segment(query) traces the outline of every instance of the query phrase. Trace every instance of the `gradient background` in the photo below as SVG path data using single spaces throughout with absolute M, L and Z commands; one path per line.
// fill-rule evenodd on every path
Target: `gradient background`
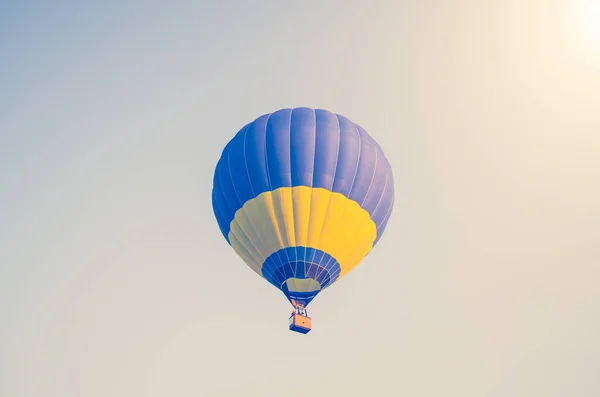
M 583 1 L 472 0 L 456 1 L 179 1 L 168 6 L 158 1 L 108 1 L 86 6 L 79 2 L 1 1 L 0 5 L 0 397 L 212 396 L 356 396 L 591 397 L 600 395 L 600 40 Z M 381 143 L 396 173 L 396 207 L 383 239 L 362 265 L 310 304 L 315 329 L 305 337 L 286 330 L 290 306 L 282 294 L 247 268 L 222 238 L 211 209 L 212 173 L 224 144 L 246 123 L 266 112 L 294 106 L 322 107 L 348 116 Z

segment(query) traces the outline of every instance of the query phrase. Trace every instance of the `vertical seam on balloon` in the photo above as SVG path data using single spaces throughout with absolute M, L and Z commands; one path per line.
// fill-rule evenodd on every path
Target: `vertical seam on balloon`
M 245 232 L 237 220 L 232 221 L 232 223 L 235 222 L 239 228 L 241 232 L 246 239 L 254 249 L 254 251 L 251 251 L 237 234 L 234 230 L 234 228 L 230 226 L 230 232 L 236 239 L 242 248 L 248 253 L 250 258 L 253 259 L 257 268 L 257 273 L 262 265 L 260 259 L 261 253 L 254 247 L 251 240 Z M 258 258 L 254 253 L 255 251 L 258 255 Z
M 281 258 L 282 258 L 281 249 L 280 249 L 275 252 L 274 252 L 270 255 L 269 256 L 269 266 L 272 270 L 273 277 L 275 277 L 276 273 L 277 273 L 284 262 Z M 265 263 L 267 262 L 266 260 Z
M 321 263 L 319 263 L 320 270 L 316 270 L 318 271 L 315 273 L 315 279 L 318 279 L 321 274 L 325 271 L 331 260 L 335 260 L 332 255 L 329 255 L 329 257 L 324 265 Z M 322 262 L 322 258 L 320 262 Z M 323 258 L 325 256 L 321 257 Z
M 266 269 L 271 271 L 271 281 L 273 285 L 277 286 L 275 282 L 276 281 L 277 273 L 279 269 L 278 266 L 282 265 L 281 264 L 281 258 L 278 253 L 274 253 L 269 256 L 269 260 L 265 260 L 265 263 L 269 261 L 269 267 Z
M 388 172 L 386 175 L 386 178 L 383 190 L 380 198 L 373 211 L 374 214 L 376 210 L 377 210 L 383 198 L 384 197 L 389 185 L 391 173 Z
M 382 221 L 379 227 L 377 227 L 377 231 L 384 225 L 386 221 L 389 217 L 392 211 L 392 209 L 394 205 L 394 201 L 393 200 L 390 204 L 390 206 L 387 211 L 386 214 L 382 220 Z
M 271 196 L 271 201 L 273 208 L 273 214 L 275 215 L 275 203 L 273 200 L 273 196 L 275 196 L 275 192 L 273 189 L 273 185 L 271 179 L 271 172 L 269 169 L 269 164 L 267 161 L 267 170 L 269 173 L 269 187 L 272 191 Z M 278 238 L 279 236 L 280 247 L 285 248 L 283 242 L 281 226 L 276 216 L 274 217 L 276 228 Z M 265 157 L 267 154 L 268 148 L 267 141 L 269 122 L 273 113 L 271 113 L 267 119 L 267 123 L 265 127 Z M 287 263 L 290 263 L 290 255 L 287 250 L 284 250 L 287 258 Z M 285 217 L 283 220 L 283 225 L 284 229 L 285 229 Z M 281 187 L 274 190 L 279 190 L 284 187 Z M 287 234 L 287 229 L 283 231 Z M 284 191 L 280 191 L 279 194 L 280 194 Z M 290 180 L 291 178 L 291 172 L 290 174 Z M 287 266 L 284 263 L 283 266 Z M 285 272 L 283 275 L 285 276 Z
M 270 274 L 269 281 L 275 286 L 277 285 L 273 282 L 277 268 L 277 263 L 275 257 L 279 259 L 279 255 L 275 252 L 270 255 L 264 260 L 262 269 L 260 270 L 270 272 Z
M 250 237 L 248 232 L 243 228 L 241 223 L 236 219 L 239 214 L 243 214 L 248 220 L 249 218 L 244 206 L 243 206 L 235 213 L 234 218 L 230 224 L 230 230 L 232 230 L 231 225 L 235 222 L 254 250 L 259 255 L 255 259 L 259 267 L 262 267 L 264 260 L 262 257 L 265 255 L 265 247 L 261 238 L 261 234 L 256 232 L 252 224 L 252 222 L 248 222 L 248 225 L 253 234 L 257 236 L 259 240 L 256 243 L 261 243 L 260 247 L 255 244 L 255 243 Z M 243 241 L 236 236 L 241 243 Z M 248 248 L 245 249 L 250 252 Z
M 271 117 L 272 113 L 267 116 L 267 119 L 265 123 L 265 133 L 264 148 L 264 152 L 265 168 L 267 175 L 267 179 L 269 186 L 269 191 L 272 191 L 272 184 L 270 174 L 268 158 L 268 143 L 267 145 L 268 124 Z
M 296 278 L 297 263 L 298 259 L 297 250 L 297 241 L 295 229 L 296 224 L 296 220 L 294 215 L 296 210 L 295 206 L 296 204 L 294 201 L 294 185 L 293 181 L 292 158 L 292 121 L 294 109 L 291 109 L 289 117 L 289 155 L 290 183 L 291 205 L 292 214 L 290 218 L 292 219 L 292 223 L 291 227 L 294 232 L 294 239 L 293 243 L 296 261 L 296 266 L 291 270 Z M 288 240 L 289 240 L 291 236 L 288 236 Z
M 264 255 L 254 244 L 246 231 L 242 228 L 241 223 L 236 220 L 235 217 L 240 210 L 244 212 L 242 200 L 240 198 L 237 190 L 235 184 L 231 171 L 230 160 L 231 150 L 227 150 L 227 168 L 232 187 L 239 204 L 239 208 L 234 214 L 234 218 L 232 222 L 235 221 L 246 238 L 245 240 L 247 240 L 258 255 L 258 259 L 254 258 L 259 266 L 263 266 L 259 258 Z M 238 238 L 239 241 L 243 246 L 245 242 Z M 230 223 L 230 230 L 232 229 L 231 226 L 232 223 Z M 247 247 L 246 251 L 250 251 Z
M 349 200 L 344 202 L 344 205 L 337 220 L 336 221 L 337 227 L 341 222 L 343 218 L 344 214 L 350 203 Z M 338 144 L 338 161 L 339 159 L 339 154 L 342 137 L 342 132 L 341 125 L 339 117 L 341 117 L 339 115 L 335 114 L 335 116 L 338 122 L 339 134 L 339 140 L 340 144 Z M 334 175 L 334 180 L 333 184 L 335 184 L 335 172 Z M 337 162 L 336 164 L 336 173 L 337 171 Z M 322 257 L 320 262 L 322 262 L 323 258 Z M 320 274 L 324 270 L 321 270 Z M 318 264 L 321 266 L 321 263 Z M 332 185 L 332 189 L 333 191 L 333 187 Z M 329 263 L 329 259 L 328 262 L 326 263 Z M 360 138 L 360 133 L 359 136 Z
M 267 257 L 268 253 L 265 243 L 263 240 L 264 238 L 261 233 L 256 230 L 252 222 L 249 222 L 249 227 L 253 234 L 257 236 L 258 240 L 255 244 L 250 238 L 249 240 L 256 249 L 259 254 L 260 254 L 261 260 L 260 266 L 262 266 Z M 249 219 L 251 218 L 243 205 L 239 212 L 243 213 L 246 218 Z M 245 235 L 249 234 L 244 230 Z M 258 243 L 261 246 L 257 246 Z M 241 223 L 240 226 L 241 229 Z
M 291 162 L 291 115 L 294 109 L 290 109 L 290 116 L 289 123 L 288 134 L 290 141 L 289 153 L 290 167 L 290 185 L 292 185 Z M 284 215 L 282 211 L 284 226 L 283 230 L 286 234 L 286 240 L 290 240 L 292 236 L 288 235 L 288 231 L 285 214 Z M 287 259 L 287 263 L 282 266 L 289 266 L 291 269 L 291 260 L 289 252 L 287 249 L 284 249 Z M 280 196 L 286 193 L 284 186 L 275 190 L 283 189 L 279 192 Z M 293 215 L 292 218 L 292 225 L 290 225 L 292 229 L 296 226 L 293 223 L 294 222 Z M 292 204 L 292 212 L 293 210 L 293 194 L 291 198 Z M 284 199 L 280 200 L 281 205 Z M 290 195 L 292 191 L 290 187 L 290 193 Z
M 219 204 L 218 205 L 218 200 L 215 194 L 215 189 L 213 184 L 212 200 L 213 202 L 213 211 L 215 214 L 219 227 L 228 243 L 230 243 L 228 236 L 229 231 L 228 229 L 226 234 L 225 231 L 224 232 L 222 225 L 227 223 L 226 222 L 222 214 L 222 211 Z M 229 227 L 228 223 L 226 227 Z
M 308 238 L 310 234 L 310 223 L 312 211 L 312 201 L 314 192 L 315 180 L 315 164 L 317 157 L 317 113 L 315 109 L 312 109 L 315 125 L 314 138 L 313 153 L 312 166 L 311 171 L 312 177 L 310 183 L 310 195 L 308 201 L 308 220 L 306 224 L 306 236 L 304 240 L 306 241 L 306 246 L 304 249 L 304 254 L 302 260 L 302 265 L 304 274 L 306 277 L 306 274 L 310 268 L 306 266 L 306 252 L 308 248 Z
M 338 277 L 341 272 L 341 267 L 338 261 L 338 268 L 333 271 L 330 276 L 332 281 L 329 281 L 331 282 L 327 285 L 329 286 L 336 282 Z
M 265 125 L 265 138 L 264 149 L 265 163 L 265 167 L 267 174 L 267 179 L 269 183 L 269 191 L 272 193 L 268 196 L 271 202 L 271 207 L 274 208 L 274 203 L 273 198 L 274 192 L 272 187 L 272 183 L 270 173 L 268 159 L 268 146 L 267 142 L 268 136 L 268 124 L 271 117 L 273 113 L 272 113 L 267 116 L 267 119 Z M 280 247 L 283 247 L 283 242 L 280 229 L 279 223 L 275 214 L 273 210 L 273 214 L 272 220 L 273 218 L 275 228 L 274 228 L 280 244 Z M 289 261 L 289 256 L 286 250 L 286 255 Z
M 376 210 L 377 210 L 382 201 L 383 197 L 385 196 L 385 192 L 387 188 L 389 182 L 389 178 L 390 174 L 388 173 L 386 176 L 384 187 L 376 205 L 373 211 L 374 214 Z
M 285 273 L 285 269 L 284 271 L 286 264 L 284 263 L 280 263 L 280 265 L 277 269 L 275 273 L 281 274 L 280 281 L 281 279 L 279 289 L 284 284 L 287 279 Z
M 321 288 L 324 289 L 328 286 L 332 284 L 334 279 L 334 274 L 337 269 L 335 266 L 337 262 L 334 258 L 333 260 L 328 262 L 326 266 L 327 266 L 327 273 L 328 281 L 324 283 L 324 287 Z M 339 264 L 338 267 L 339 269 Z
M 389 208 L 387 212 L 385 217 L 383 218 L 381 226 L 376 230 L 378 230 L 382 227 L 389 217 L 391 213 L 394 206 L 394 203 L 392 203 Z
M 254 260 L 254 259 L 246 250 L 243 246 L 243 245 L 239 244 L 239 246 L 236 244 L 240 242 L 239 241 L 235 234 L 230 232 L 232 236 L 231 239 L 237 243 L 231 245 L 234 251 L 243 261 L 245 263 L 254 271 L 254 269 L 250 263 L 249 264 L 246 258 L 249 258 L 250 260 Z M 248 254 L 247 256 L 240 254 L 239 250 L 243 250 L 243 252 Z
M 243 143 L 243 152 L 244 164 L 246 172 L 252 193 L 253 198 L 256 197 L 248 167 L 247 160 L 246 146 L 247 136 L 248 131 L 254 122 L 248 124 L 244 130 Z M 263 240 L 261 237 L 261 233 L 257 233 L 256 229 L 250 224 L 251 231 L 258 237 L 259 241 L 256 242 L 256 244 L 260 244 L 260 247 L 256 246 L 249 238 L 249 240 L 254 247 L 259 253 L 261 257 L 266 255 L 265 245 Z M 241 210 L 248 219 L 250 217 L 242 204 Z M 264 258 L 260 264 L 261 270 L 262 274 L 262 267 L 266 258 Z M 246 237 L 248 234 L 245 230 Z
M 364 203 L 366 200 L 368 196 L 374 180 L 377 172 L 378 162 L 378 150 L 375 150 L 375 165 L 373 170 L 373 174 L 368 188 L 366 193 L 361 203 L 361 208 L 363 208 Z M 386 177 L 386 182 L 387 180 L 387 175 Z
M 325 221 L 327 220 L 327 216 L 330 210 L 330 204 L 334 193 L 333 188 L 336 179 L 336 175 L 338 168 L 338 164 L 340 156 L 339 155 L 341 140 L 341 128 L 339 119 L 336 114 L 335 117 L 338 127 L 338 144 L 336 152 L 336 159 L 334 171 L 331 185 L 330 192 L 323 222 L 317 243 L 317 247 L 319 247 L 324 227 L 325 227 Z M 321 257 L 318 264 L 320 267 L 323 257 Z
M 239 196 L 238 192 L 235 185 L 231 171 L 230 162 L 230 155 L 231 150 L 228 150 L 227 155 L 227 168 L 232 187 L 239 204 L 240 209 L 243 205 L 242 201 Z M 235 218 L 235 214 L 234 212 L 234 216 Z
M 247 137 L 247 133 L 253 123 L 249 123 L 247 127 L 244 132 L 243 145 L 243 151 L 244 163 L 246 171 L 252 194 L 253 197 L 256 197 L 256 195 L 253 187 L 252 180 L 250 175 L 248 166 L 247 162 L 246 143 Z
M 239 245 L 236 250 L 242 250 L 247 253 L 250 260 L 252 260 L 253 264 L 250 264 L 245 261 L 249 266 L 264 278 L 261 271 L 260 253 L 254 250 L 250 250 L 251 242 L 240 226 L 241 234 L 239 235 L 232 230 L 231 233 L 237 241 Z M 244 241 L 240 238 L 245 236 L 248 241 L 250 241 L 250 246 L 244 243 Z
M 330 283 L 329 281 L 328 286 L 332 284 L 336 281 L 337 281 L 337 277 L 341 271 L 341 264 L 338 262 L 340 261 L 335 260 L 334 264 L 338 263 L 337 264 L 337 268 L 334 270 L 329 274 L 330 278 Z
M 317 255 L 317 250 L 324 251 L 320 250 L 319 246 L 322 235 L 323 228 L 324 228 L 328 210 L 329 210 L 329 206 L 333 193 L 331 190 L 323 189 L 323 190 L 327 191 L 329 195 L 327 199 L 327 205 L 323 217 L 323 221 L 320 228 L 318 235 L 317 241 L 313 250 L 309 266 L 306 270 L 307 273 L 312 269 L 313 265 L 318 265 L 315 261 L 316 253 Z M 339 159 L 339 138 L 338 140 L 338 148 L 337 153 L 338 155 L 336 159 L 336 165 L 334 170 L 334 174 L 332 180 L 332 184 L 331 188 L 332 190 L 335 179 L 335 174 L 337 171 L 337 162 Z M 315 158 L 316 156 L 316 140 L 315 142 Z M 313 190 L 314 193 L 314 187 Z
M 330 278 L 330 282 L 328 285 L 330 284 L 333 277 L 331 272 L 330 272 L 328 267 L 333 263 L 337 263 L 340 270 L 341 272 L 341 265 L 337 259 L 332 255 L 328 253 L 329 257 L 329 258 L 325 264 L 321 266 L 321 270 L 320 272 L 316 274 L 315 278 L 317 278 L 325 271 L 326 271 Z
M 333 187 L 335 183 L 337 170 L 338 170 L 339 154 L 342 136 L 342 132 L 341 127 L 339 116 L 336 114 L 334 114 L 336 121 L 337 121 L 339 134 L 338 135 L 338 147 L 337 152 L 336 165 L 333 177 L 332 185 L 330 195 L 328 200 L 327 209 L 324 217 L 323 224 L 321 230 L 321 234 L 319 235 L 319 239 L 317 243 L 317 248 L 319 245 L 322 232 L 325 225 L 325 220 L 327 219 L 327 215 L 330 209 L 330 205 L 331 199 L 334 193 L 333 191 Z M 319 260 L 318 266 L 320 266 L 323 259 L 323 256 Z M 345 203 L 344 210 L 347 204 Z
M 273 254 L 271 254 L 264 260 L 262 265 L 261 267 L 261 271 L 263 275 L 268 274 L 270 274 L 268 279 L 272 284 L 272 278 L 273 274 L 275 271 L 275 266 L 273 263 Z
M 341 255 L 343 257 L 345 257 L 349 250 L 354 247 L 358 238 L 362 235 L 362 233 L 365 229 L 371 225 L 367 222 L 359 229 L 351 243 L 347 245 Z M 380 204 L 384 195 L 382 194 L 379 199 L 375 207 L 375 211 Z M 389 178 L 389 174 L 387 174 L 385 183 L 384 188 L 384 192 L 387 187 L 388 182 Z M 347 274 L 351 269 L 350 269 L 343 274 Z M 357 266 L 359 264 L 355 264 L 353 268 Z M 376 233 L 375 240 L 378 237 Z M 369 217 L 369 220 L 372 221 L 371 217 Z M 367 254 L 371 251 L 369 250 Z M 376 229 L 377 232 L 377 226 Z
M 348 193 L 348 199 L 352 195 L 352 191 L 354 187 L 354 183 L 357 176 L 361 158 L 362 150 L 362 140 L 360 132 L 356 124 L 352 123 L 353 126 L 356 131 L 358 138 L 359 146 L 358 157 L 356 165 L 355 172 L 350 185 L 350 189 Z
M 373 211 L 373 213 L 375 212 L 381 203 L 384 196 L 385 191 L 387 188 L 389 180 L 389 174 L 390 173 L 386 174 L 386 178 L 383 191 L 379 198 L 379 199 Z M 377 231 L 377 227 L 376 225 L 376 229 Z
M 306 253 L 308 246 L 308 240 L 310 232 L 310 223 L 312 211 L 312 202 L 314 191 L 315 169 L 316 158 L 317 142 L 317 131 L 318 133 L 317 125 L 317 121 L 316 110 L 313 108 L 314 122 L 315 120 L 314 137 L 313 154 L 312 169 L 311 171 L 312 175 L 310 196 L 309 203 L 308 219 L 307 226 L 306 237 L 305 241 L 307 246 L 304 251 L 304 269 L 305 275 L 309 268 L 306 267 L 307 253 Z
M 219 180 L 218 174 L 215 182 L 213 186 L 217 187 L 221 194 L 223 198 L 223 201 L 225 201 L 224 191 Z M 230 226 L 230 222 L 232 221 L 228 221 L 229 216 L 228 218 L 222 214 L 226 211 L 222 208 L 222 204 L 219 204 L 219 210 L 221 214 L 222 218 L 227 225 L 228 229 Z M 226 202 L 225 203 L 225 204 L 227 212 L 230 212 Z M 227 230 L 227 235 L 229 232 L 229 230 Z M 229 242 L 229 238 L 227 237 L 227 238 Z
M 383 236 L 384 226 L 389 219 L 392 212 L 393 206 L 394 208 L 394 203 L 392 202 L 388 210 L 379 227 L 376 228 L 376 233 L 377 231 L 375 242 L 374 240 L 374 245 L 378 243 L 382 236 Z M 381 228 L 381 232 L 380 234 L 380 230 Z
M 260 259 L 261 273 L 262 269 L 268 258 L 274 253 L 269 251 L 268 245 L 265 240 L 265 236 L 259 230 L 254 227 L 256 225 L 252 222 L 249 222 L 250 229 L 257 238 L 256 244 L 252 239 L 248 239 L 253 245 L 260 255 Z M 246 218 L 250 219 L 250 216 L 247 210 L 246 206 L 242 206 L 242 208 L 235 214 L 242 213 Z M 271 227 L 273 227 L 274 232 L 277 237 L 277 231 L 274 224 L 271 221 Z M 272 194 L 272 192 L 265 192 L 261 195 L 267 196 Z M 268 209 L 266 204 L 264 210 L 268 213 Z M 248 232 L 244 229 L 244 233 L 248 236 Z M 267 199 L 261 200 L 266 203 Z M 279 248 L 274 251 L 278 253 Z M 241 228 L 241 225 L 238 221 L 238 223 Z M 282 245 L 280 241 L 280 246 Z
M 267 143 L 268 135 L 268 127 L 270 119 L 273 114 L 274 113 L 270 113 L 267 117 L 265 124 L 265 134 L 264 147 L 265 169 L 267 174 L 267 178 L 269 185 L 269 192 L 270 190 L 269 198 L 271 202 L 271 207 L 274 208 L 273 193 L 274 195 L 269 167 L 268 156 L 268 141 Z M 280 229 L 279 223 L 273 210 L 272 219 L 274 222 L 274 229 L 279 242 L 280 247 L 283 247 L 283 242 Z M 286 251 L 286 255 L 289 261 L 289 256 Z
M 350 199 L 351 194 L 354 186 L 354 182 L 357 175 L 361 157 L 362 149 L 362 141 L 360 132 L 356 124 L 351 122 L 351 124 L 354 128 L 357 134 L 359 145 L 358 156 L 354 175 L 351 182 L 350 187 L 347 198 Z M 338 125 L 340 125 L 339 115 L 335 114 L 336 118 L 338 122 Z M 336 260 L 341 268 L 342 264 L 339 261 L 337 257 Z M 348 203 L 345 204 L 343 211 L 347 208 Z M 340 141 L 341 139 L 341 126 L 340 128 Z M 337 172 L 337 167 L 336 170 Z
M 282 237 L 279 222 L 276 215 L 275 211 L 274 196 L 275 191 L 271 191 L 269 195 L 269 199 L 271 203 L 271 208 L 266 210 L 269 210 L 269 214 L 273 225 L 274 226 L 274 230 L 278 240 L 280 250 L 284 248 L 283 238 Z M 289 256 L 286 250 L 285 254 L 289 261 Z
M 217 170 L 218 174 L 217 179 L 218 177 L 219 184 L 218 184 L 221 191 L 221 193 L 224 199 L 224 203 L 226 207 L 229 214 L 230 215 L 226 218 L 229 220 L 229 224 L 232 220 L 233 221 L 235 215 L 235 211 L 232 211 L 228 202 L 226 198 L 227 197 L 224 191 L 224 189 L 223 185 L 220 180 L 222 173 L 222 169 L 223 165 L 221 161 L 221 167 L 217 166 Z M 231 218 L 231 220 L 228 219 Z
M 386 213 L 384 217 L 379 224 L 380 225 L 376 225 L 376 229 L 377 235 L 374 244 L 378 241 L 379 237 L 379 231 L 382 225 L 384 225 L 386 219 L 394 203 L 393 196 L 389 207 L 386 211 Z M 390 170 L 387 174 L 386 177 L 386 183 L 382 192 L 381 196 L 382 198 L 385 196 L 389 186 L 393 186 L 393 177 Z M 380 202 L 373 211 L 373 215 L 375 215 L 375 211 L 378 209 Z M 392 181 L 392 185 L 388 184 L 390 177 Z
M 213 212 L 220 230 L 226 240 L 228 240 L 226 234 L 225 236 L 225 231 L 223 227 L 223 223 L 222 218 L 218 209 L 217 206 L 216 200 L 214 195 L 213 193 L 212 200 Z

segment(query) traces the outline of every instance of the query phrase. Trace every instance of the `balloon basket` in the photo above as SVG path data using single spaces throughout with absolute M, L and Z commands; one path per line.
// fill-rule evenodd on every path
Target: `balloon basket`
M 292 331 L 304 334 L 308 333 L 311 329 L 311 318 L 297 313 L 293 313 L 289 320 L 289 329 Z

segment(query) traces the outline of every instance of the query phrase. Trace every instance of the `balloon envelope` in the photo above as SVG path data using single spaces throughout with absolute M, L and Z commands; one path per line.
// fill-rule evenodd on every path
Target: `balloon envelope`
M 394 184 L 392 170 L 379 144 L 362 128 L 344 117 L 325 110 L 305 108 L 280 110 L 260 117 L 243 127 L 225 147 L 216 167 L 212 195 L 213 209 L 221 231 L 230 245 L 251 269 L 283 292 L 289 300 L 306 306 L 321 291 L 334 283 L 358 265 L 380 239 L 385 229 L 394 205 Z

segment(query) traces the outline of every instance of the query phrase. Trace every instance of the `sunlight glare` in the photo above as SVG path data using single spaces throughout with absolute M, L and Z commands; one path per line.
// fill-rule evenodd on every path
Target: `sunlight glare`
M 586 0 L 580 9 L 580 17 L 578 22 L 583 36 L 583 40 L 587 42 L 600 51 L 600 0 Z

